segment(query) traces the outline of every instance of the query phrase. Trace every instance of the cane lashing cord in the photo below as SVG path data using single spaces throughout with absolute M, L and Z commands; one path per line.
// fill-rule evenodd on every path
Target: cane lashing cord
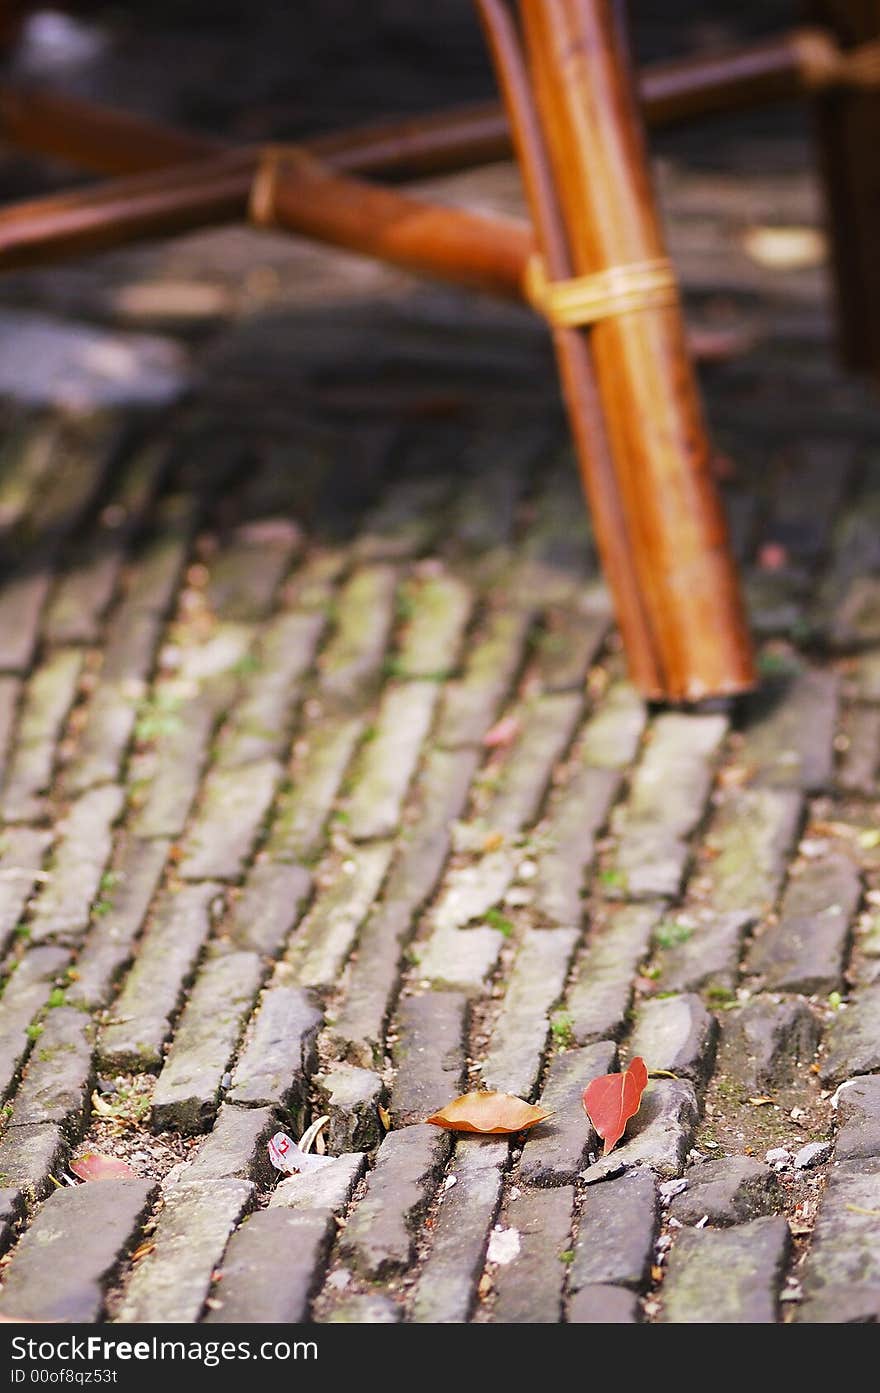
M 543 259 L 535 253 L 527 262 L 524 286 L 526 298 L 554 327 L 581 327 L 630 312 L 667 307 L 678 304 L 677 278 L 668 258 L 618 264 L 595 273 L 559 280 L 549 280 L 546 276 Z

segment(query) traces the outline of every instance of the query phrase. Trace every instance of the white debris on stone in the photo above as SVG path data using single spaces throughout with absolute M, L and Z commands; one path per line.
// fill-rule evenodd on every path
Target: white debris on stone
M 514 1228 L 504 1229 L 497 1225 L 490 1235 L 487 1253 L 488 1262 L 503 1266 L 511 1262 L 519 1255 L 521 1246 L 519 1231 Z

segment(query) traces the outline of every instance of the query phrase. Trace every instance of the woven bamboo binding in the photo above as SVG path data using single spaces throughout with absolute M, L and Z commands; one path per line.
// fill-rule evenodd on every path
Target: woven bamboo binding
M 620 264 L 598 272 L 561 280 L 548 280 L 542 258 L 535 253 L 527 264 L 525 278 L 526 295 L 533 307 L 555 327 L 581 327 L 625 313 L 674 305 L 678 300 L 677 281 L 673 267 L 667 258 Z

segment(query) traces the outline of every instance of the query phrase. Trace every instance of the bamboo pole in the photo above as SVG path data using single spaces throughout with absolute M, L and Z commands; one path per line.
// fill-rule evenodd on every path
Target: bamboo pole
M 835 89 L 814 88 L 813 117 L 831 234 L 832 261 L 838 309 L 838 338 L 842 358 L 848 367 L 880 377 L 880 161 L 877 154 L 880 131 L 880 53 L 876 52 L 880 36 L 880 0 L 806 0 L 809 17 L 826 25 L 844 51 L 863 45 L 873 45 L 873 85 L 856 83 Z
M 632 680 L 647 699 L 659 699 L 665 690 L 658 657 L 639 588 L 596 383 L 595 373 L 587 335 L 574 329 L 553 328 L 552 336 L 583 484 L 589 502 L 599 557 L 613 598 Z M 502 0 L 476 0 L 508 113 L 514 144 L 539 247 L 551 276 L 563 279 L 572 273 L 569 249 L 541 132 L 538 124 L 514 26 Z
M 806 91 L 814 92 L 836 83 L 832 42 L 821 30 L 793 30 L 779 36 L 712 55 L 695 55 L 646 67 L 638 76 L 639 94 L 647 124 L 661 127 L 703 115 L 791 99 Z M 0 136 L 30 152 L 56 157 L 98 173 L 119 174 L 143 172 L 217 153 L 223 146 L 216 139 L 41 88 L 0 84 Z M 397 118 L 310 139 L 303 143 L 311 152 L 339 171 L 403 179 L 476 166 L 511 155 L 511 135 L 503 107 L 496 103 L 469 105 L 420 117 Z
M 668 697 L 689 701 L 749 689 L 755 674 L 735 566 L 727 540 L 725 521 L 709 469 L 709 450 L 679 306 L 636 309 L 602 319 L 591 327 L 591 341 L 602 402 L 640 588 L 658 648 Z M 585 275 L 628 263 L 654 263 L 666 256 L 651 187 L 635 95 L 608 0 L 522 0 L 520 9 L 537 107 L 551 162 L 576 274 Z
M 524 269 L 534 244 L 530 227 L 517 220 L 435 205 L 337 174 L 298 152 L 294 157 L 277 155 L 270 220 L 273 225 L 416 272 L 510 298 L 522 298 Z M 157 237 L 248 217 L 256 174 L 265 155 L 246 151 L 109 181 L 99 187 L 33 200 L 0 211 L 0 269 L 7 270 L 43 264 L 64 256 L 104 250 L 148 237 Z

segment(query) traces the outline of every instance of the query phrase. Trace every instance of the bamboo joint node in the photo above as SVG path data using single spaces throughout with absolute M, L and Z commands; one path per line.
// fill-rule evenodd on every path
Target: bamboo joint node
M 278 181 L 283 168 L 297 167 L 315 169 L 319 164 L 304 146 L 293 144 L 269 144 L 258 150 L 256 168 L 251 186 L 248 207 L 248 220 L 256 226 L 271 227 L 277 225 L 275 212 Z
M 678 303 L 677 279 L 671 262 L 665 258 L 618 264 L 594 273 L 558 280 L 548 280 L 542 256 L 536 253 L 530 257 L 526 267 L 524 286 L 528 301 L 555 327 L 581 327 L 627 313 L 671 306 Z

